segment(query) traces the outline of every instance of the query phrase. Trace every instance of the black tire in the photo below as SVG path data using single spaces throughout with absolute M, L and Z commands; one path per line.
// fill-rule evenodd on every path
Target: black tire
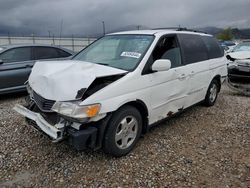
M 210 84 L 208 88 L 204 102 L 204 105 L 208 107 L 213 106 L 215 103 L 218 96 L 219 90 L 219 85 L 218 81 L 214 79 Z M 216 89 L 216 91 L 215 93 L 213 89 Z
M 142 129 L 142 118 L 140 113 L 136 108 L 132 106 L 127 105 L 121 108 L 113 114 L 108 124 L 108 126 L 104 136 L 103 148 L 104 152 L 111 155 L 116 157 L 120 157 L 125 155 L 129 153 L 134 147 L 135 145 L 138 141 L 141 135 Z M 129 123 L 133 121 L 137 121 L 137 125 L 135 124 L 133 128 L 136 133 L 134 137 L 134 138 L 129 141 L 128 141 L 130 138 L 126 140 L 131 144 L 127 144 L 128 147 L 124 148 L 124 149 L 119 146 L 119 143 L 121 146 L 123 141 L 121 138 L 121 144 L 120 143 L 120 139 L 119 141 L 115 140 L 117 139 L 117 130 L 121 129 L 120 133 L 121 131 L 124 139 L 124 135 L 128 137 L 128 132 L 130 128 L 127 128 L 127 132 L 121 128 L 121 126 L 122 128 L 123 126 L 122 121 L 123 123 L 125 118 L 126 122 L 129 121 L 129 117 L 131 120 Z M 124 127 L 128 126 L 128 122 L 126 126 L 124 126 Z

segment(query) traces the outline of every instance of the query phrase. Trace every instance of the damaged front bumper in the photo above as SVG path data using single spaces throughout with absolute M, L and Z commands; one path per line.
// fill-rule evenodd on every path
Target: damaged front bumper
M 229 87 L 230 88 L 238 92 L 242 93 L 246 95 L 250 95 L 250 66 L 243 65 L 239 64 L 235 64 L 228 67 L 228 74 L 227 83 Z
M 53 140 L 58 141 L 62 139 L 63 139 L 63 134 L 64 128 L 58 129 L 60 128 L 56 128 L 56 125 L 54 126 L 50 124 L 38 113 L 32 111 L 26 108 L 25 107 L 18 104 L 13 108 L 13 109 L 19 113 L 20 114 L 32 120 L 37 124 L 38 128 L 42 130 L 42 131 L 53 139 Z
M 95 149 L 99 149 L 101 146 L 101 141 L 102 135 L 98 134 L 98 129 L 97 128 L 100 123 L 103 124 L 103 120 L 99 122 L 98 122 L 96 127 L 90 126 L 86 126 L 84 129 L 78 130 L 65 124 L 61 123 L 60 122 L 54 125 L 52 125 L 45 120 L 42 115 L 36 112 L 34 112 L 21 105 L 17 104 L 13 109 L 30 120 L 35 121 L 31 125 L 51 138 L 53 142 L 58 142 L 64 139 L 67 139 L 68 143 L 76 149 L 79 150 L 83 150 L 87 148 Z M 103 131 L 100 131 L 101 129 L 99 131 L 99 132 L 103 133 Z M 97 138 L 97 136 L 100 137 L 100 138 Z
M 233 90 L 234 90 L 245 95 L 249 95 L 250 97 L 250 82 L 249 84 L 243 83 L 232 82 L 228 77 L 227 79 L 227 84 L 229 87 L 230 88 Z

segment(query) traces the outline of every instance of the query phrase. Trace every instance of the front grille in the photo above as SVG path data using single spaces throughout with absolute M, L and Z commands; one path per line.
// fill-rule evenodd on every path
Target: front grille
M 54 100 L 49 100 L 44 98 L 35 92 L 33 90 L 33 97 L 35 102 L 40 109 L 41 110 L 45 112 L 51 112 L 51 109 L 55 102 Z

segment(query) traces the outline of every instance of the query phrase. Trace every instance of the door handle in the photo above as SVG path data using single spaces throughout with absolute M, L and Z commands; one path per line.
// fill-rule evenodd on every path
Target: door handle
M 179 76 L 179 80 L 182 80 L 186 78 L 186 74 L 182 74 Z
M 193 71 L 191 71 L 190 75 L 191 77 L 195 75 L 195 72 Z

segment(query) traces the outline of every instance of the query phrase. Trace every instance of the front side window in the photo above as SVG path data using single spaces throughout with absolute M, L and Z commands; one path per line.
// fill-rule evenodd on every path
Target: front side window
M 106 36 L 98 40 L 78 54 L 72 59 L 77 60 L 100 64 L 124 70 L 130 71 L 136 68 L 136 67 L 145 54 L 150 45 L 154 39 L 154 35 L 109 35 L 111 36 Z
M 167 59 L 171 61 L 171 68 L 175 68 L 176 67 L 181 66 L 181 54 L 180 49 L 175 36 L 171 37 L 165 37 L 161 39 L 160 40 L 156 46 L 152 54 L 152 58 L 151 56 L 153 62 L 159 59 Z
M 4 63 L 16 62 L 27 61 L 31 60 L 31 48 L 27 47 L 20 47 L 22 48 L 17 48 L 11 49 L 5 52 L 4 52 L 0 55 L 0 59 L 3 60 Z

